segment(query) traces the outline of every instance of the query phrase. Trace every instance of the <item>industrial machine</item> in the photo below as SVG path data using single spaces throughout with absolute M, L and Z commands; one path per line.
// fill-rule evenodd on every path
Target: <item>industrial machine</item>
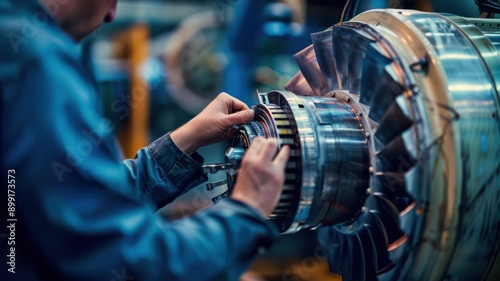
M 307 228 L 317 228 L 322 246 L 332 271 L 341 274 L 345 280 L 499 280 L 498 266 L 494 266 L 500 247 L 500 100 L 500 21 L 493 19 L 468 19 L 453 15 L 388 9 L 367 11 L 346 22 L 342 22 L 323 32 L 312 34 L 313 44 L 295 56 L 301 70 L 286 86 L 287 91 L 274 91 L 258 94 L 260 103 L 254 106 L 256 114 L 254 120 L 238 127 L 236 136 L 226 154 L 228 191 L 215 199 L 223 197 L 230 193 L 239 163 L 247 147 L 256 136 L 279 138 L 281 145 L 290 145 L 292 153 L 286 169 L 286 181 L 279 204 L 270 218 L 284 234 Z

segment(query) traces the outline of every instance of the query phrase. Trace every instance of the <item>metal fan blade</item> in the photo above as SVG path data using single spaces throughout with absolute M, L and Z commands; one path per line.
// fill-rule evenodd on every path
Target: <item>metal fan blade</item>
M 341 26 L 334 26 L 332 32 L 333 50 L 333 54 L 339 79 L 338 83 L 341 89 L 347 89 L 352 92 L 359 93 L 360 89 L 360 84 L 362 73 L 363 63 L 368 45 L 374 40 L 363 32 L 352 28 Z
M 352 98 L 357 102 L 359 102 L 360 96 L 359 94 L 351 93 L 349 93 Z M 368 114 L 369 109 L 370 108 L 362 105 L 360 105 L 362 110 L 364 111 L 365 114 Z M 367 109 L 367 111 L 365 111 L 363 110 Z
M 406 149 L 404 142 L 401 136 L 399 136 L 394 139 L 381 150 L 377 154 L 377 156 L 381 162 L 381 165 L 383 169 L 383 172 L 392 172 L 403 173 L 407 171 L 414 165 L 416 161 L 411 156 Z
M 380 182 L 383 187 L 389 188 L 391 193 L 397 192 L 399 196 L 400 194 L 404 193 L 405 186 L 404 175 L 400 173 L 390 172 L 385 172 L 383 173 L 381 172 L 376 175 Z
M 416 222 L 418 219 L 424 217 L 417 214 L 417 208 L 413 208 L 400 215 L 400 229 L 406 233 L 413 233 L 419 230 L 415 229 L 416 225 Z M 409 243 L 414 243 L 411 241 L 409 241 Z
M 365 280 L 377 280 L 378 262 L 380 254 L 377 252 L 377 248 L 369 231 L 365 227 L 357 233 L 357 234 L 360 241 L 362 245 L 364 251 L 365 261 Z M 382 261 L 388 259 L 383 256 Z M 389 261 L 385 263 L 391 263 Z
M 378 131 L 379 124 L 373 120 L 369 118 L 368 119 L 369 125 L 372 132 L 372 133 L 376 133 L 377 129 Z M 369 110 L 368 113 L 369 115 Z
M 408 211 L 415 206 L 415 201 L 408 193 L 405 188 L 404 175 L 399 173 L 389 172 L 384 173 L 380 172 L 376 174 L 378 185 L 378 189 L 384 196 L 384 200 L 388 200 L 396 208 L 399 215 L 402 215 Z
M 376 256 L 376 262 L 375 267 L 378 274 L 385 272 L 393 267 L 394 263 L 389 258 L 385 236 L 378 226 L 378 224 L 375 217 L 372 213 L 371 223 L 369 225 L 365 225 L 367 233 L 371 239 L 373 251 L 375 252 Z
M 382 193 L 378 192 L 374 192 L 373 195 L 377 200 L 382 201 L 381 203 L 383 203 L 384 207 L 384 209 L 392 215 L 396 215 L 399 214 L 399 210 L 398 208 L 388 196 Z M 393 218 L 396 220 L 397 220 L 397 218 Z
M 391 60 L 384 56 L 380 54 L 380 49 L 377 48 L 378 44 L 373 43 L 368 46 L 367 55 L 363 64 L 363 83 L 360 90 L 361 100 L 360 98 L 361 103 L 368 105 L 372 104 L 372 101 L 375 96 L 376 92 L 374 91 L 375 87 L 381 83 L 380 78 L 383 74 L 387 65 L 391 63 Z
M 378 81 L 375 85 L 371 85 L 371 93 L 361 93 L 362 99 L 364 95 L 369 95 L 373 97 L 371 100 L 370 106 L 371 110 L 370 111 L 369 118 L 380 124 L 380 123 L 388 108 L 396 97 L 402 94 L 404 90 L 404 88 L 399 82 L 395 81 L 391 75 L 385 70 L 381 75 L 377 77 L 377 81 Z
M 382 118 L 380 122 L 379 127 L 375 135 L 382 143 L 386 144 L 409 128 L 413 123 L 400 108 L 400 107 L 396 101 L 393 101 L 388 108 L 386 112 Z
M 325 244 L 323 247 L 328 255 L 328 261 L 331 273 L 342 274 L 342 269 L 343 263 L 346 262 L 346 257 L 350 255 L 348 245 L 345 239 L 345 234 L 339 232 L 332 227 L 328 228 L 328 235 L 324 238 Z
M 366 280 L 365 256 L 363 248 L 361 242 L 356 234 L 349 235 L 344 235 L 348 245 L 350 254 L 348 258 L 346 256 L 346 260 L 343 265 L 342 272 L 343 280 L 358 280 L 362 281 Z
M 418 188 L 423 184 L 423 180 L 419 175 L 421 174 L 421 170 L 423 169 L 420 163 L 415 164 L 417 165 L 412 165 L 412 167 L 406 172 L 405 177 L 405 182 L 412 182 L 416 184 L 408 185 L 408 183 L 405 187 L 406 192 L 413 198 L 418 201 L 419 200 L 425 200 L 425 198 L 421 197 L 425 194 L 422 194 L 422 189 Z M 408 166 L 410 166 L 410 163 L 404 163 Z
M 317 96 L 322 96 L 329 92 L 329 89 L 327 83 L 324 78 L 317 60 L 313 45 L 308 46 L 308 47 L 294 55 L 294 57 L 298 65 L 303 76 L 307 81 L 310 87 Z
M 315 94 L 314 92 L 301 72 L 300 71 L 289 81 L 288 81 L 284 87 L 287 90 L 296 93 L 297 95 L 308 96 L 314 96 Z
M 315 52 L 316 54 L 318 63 L 323 74 L 324 78 L 327 83 L 329 90 L 335 90 L 340 88 L 338 82 L 338 73 L 335 66 L 335 60 L 333 56 L 332 29 L 330 29 L 322 32 L 314 33 L 311 35 Z
M 387 246 L 387 250 L 390 251 L 402 245 L 407 239 L 407 235 L 399 227 L 399 219 L 397 216 L 388 205 L 383 205 L 387 203 L 379 198 L 376 199 L 381 207 L 378 211 L 373 211 L 372 214 L 377 218 L 378 226 L 382 232 L 386 240 Z

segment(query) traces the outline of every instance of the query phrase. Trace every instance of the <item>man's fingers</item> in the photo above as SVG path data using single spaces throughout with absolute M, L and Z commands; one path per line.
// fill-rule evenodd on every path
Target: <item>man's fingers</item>
M 285 167 L 290 155 L 290 147 L 288 146 L 283 146 L 280 151 L 276 156 L 273 161 L 273 162 L 275 165 L 280 171 L 285 169 Z
M 277 139 L 266 139 L 266 141 L 264 145 L 263 143 L 263 147 L 260 151 L 259 156 L 263 158 L 263 162 L 271 162 L 274 157 L 276 154 L 279 144 Z
M 246 151 L 245 156 L 252 157 L 258 156 L 262 162 L 262 163 L 271 162 L 280 170 L 284 170 L 290 154 L 290 150 L 289 146 L 283 146 L 277 155 L 276 153 L 279 146 L 278 140 L 274 138 L 272 139 L 266 139 L 258 135 L 252 142 L 250 146 Z
M 230 126 L 242 124 L 253 119 L 254 117 L 254 111 L 249 109 L 240 111 L 227 115 L 226 120 L 226 121 Z
M 228 96 L 228 100 L 229 113 L 236 112 L 249 109 L 249 108 L 246 104 L 239 100 L 225 93 L 222 94 L 226 94 Z
M 261 149 L 265 140 L 263 137 L 258 136 L 252 141 L 249 147 L 245 153 L 245 157 L 252 157 L 257 155 Z

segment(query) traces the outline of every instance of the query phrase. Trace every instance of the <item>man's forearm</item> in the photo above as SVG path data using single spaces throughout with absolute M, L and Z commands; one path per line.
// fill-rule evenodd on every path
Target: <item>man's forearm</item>
M 123 162 L 127 176 L 138 196 L 146 197 L 153 201 L 158 208 L 160 208 L 167 204 L 188 190 L 202 183 L 207 180 L 207 176 L 202 174 L 201 165 L 204 160 L 199 154 L 195 153 L 190 157 L 178 148 L 172 140 L 169 134 L 166 134 L 148 146 L 139 150 L 134 159 L 128 159 Z

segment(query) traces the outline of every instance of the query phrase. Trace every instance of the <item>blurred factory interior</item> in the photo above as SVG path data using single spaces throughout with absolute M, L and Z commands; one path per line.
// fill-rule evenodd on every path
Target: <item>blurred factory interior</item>
M 201 110 L 220 92 L 227 92 L 250 105 L 258 104 L 257 93 L 283 89 L 285 85 L 299 70 L 293 55 L 311 44 L 311 33 L 322 31 L 340 22 L 347 0 L 280 0 L 119 0 L 116 21 L 100 28 L 83 43 L 82 50 L 93 56 L 103 95 L 104 112 L 116 125 L 116 133 L 127 157 L 133 157 L 137 149 L 186 122 Z M 326 260 L 315 258 L 318 242 L 316 231 L 304 230 L 294 234 L 281 236 L 270 251 L 259 256 L 250 270 L 241 280 L 341 280 L 340 276 L 329 272 Z M 405 8 L 423 11 L 450 13 L 465 17 L 480 17 L 480 12 L 473 0 L 403 0 L 399 1 L 361 0 L 344 11 L 344 22 L 364 11 L 381 8 Z M 210 206 L 217 190 L 208 192 L 203 184 L 161 211 L 167 216 L 176 218 Z M 227 143 L 203 148 L 200 152 L 208 163 L 222 163 Z M 224 174 L 209 175 L 211 181 L 219 180 Z

